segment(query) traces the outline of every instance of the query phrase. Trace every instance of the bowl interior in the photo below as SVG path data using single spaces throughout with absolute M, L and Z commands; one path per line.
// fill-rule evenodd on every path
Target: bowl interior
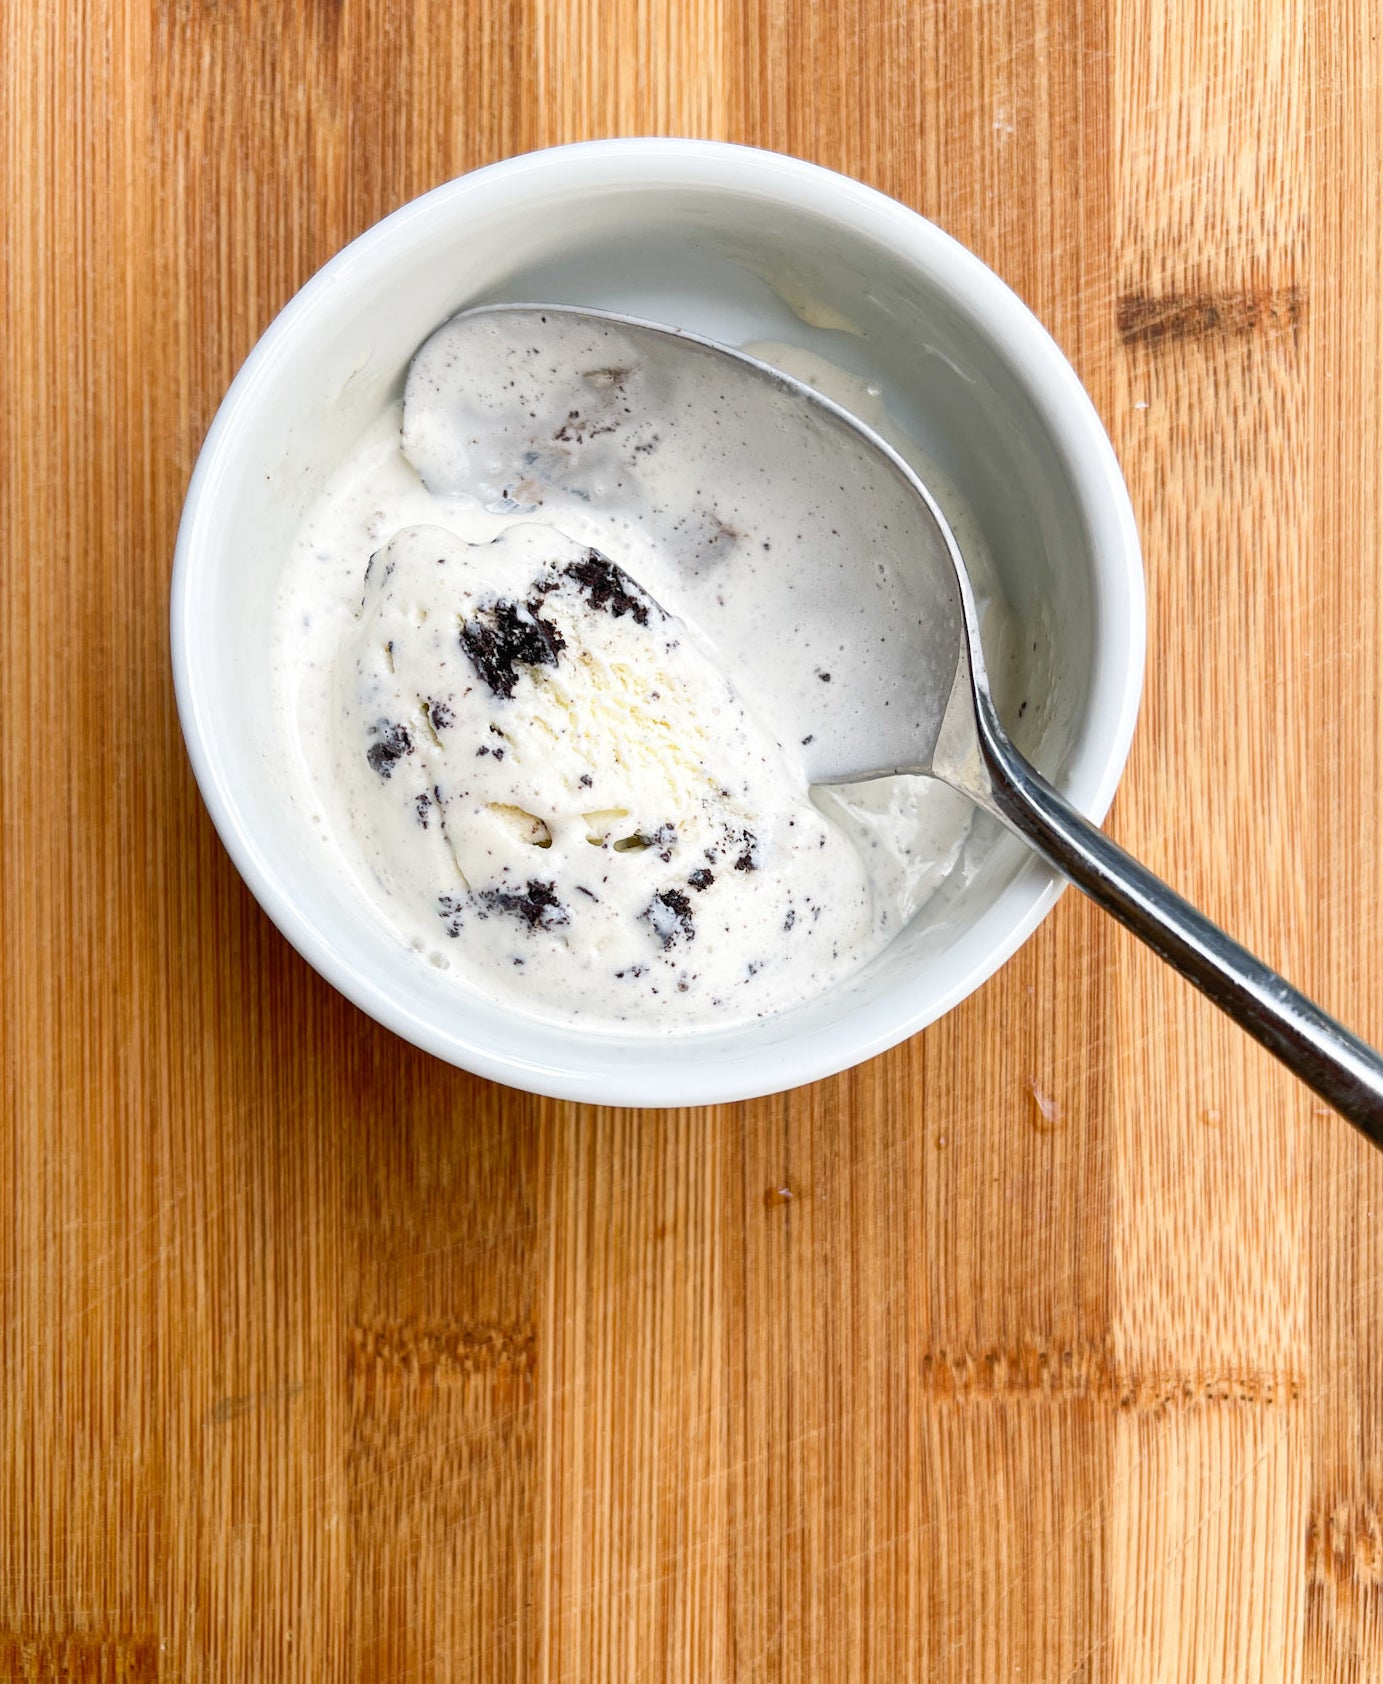
M 1099 535 L 1070 435 L 1097 424 L 1061 360 L 994 278 L 979 270 L 994 299 L 976 298 L 973 260 L 915 218 L 855 185 L 788 161 L 731 149 L 646 143 L 541 154 L 463 179 L 406 208 L 345 251 L 292 302 L 248 360 L 207 441 L 180 536 L 173 627 L 181 706 L 197 773 L 223 837 L 265 907 L 306 956 L 371 1013 L 442 1057 L 536 1091 L 615 1102 L 684 1103 L 769 1092 L 854 1063 L 929 1022 L 984 979 L 1036 923 L 1055 893 L 1049 874 L 1017 843 L 980 824 L 959 870 L 890 947 L 846 986 L 766 1023 L 672 1040 L 568 1028 L 513 1014 L 423 965 L 374 919 L 363 916 L 348 879 L 324 866 L 326 850 L 292 791 L 264 637 L 293 529 L 365 426 L 399 395 L 410 355 L 438 322 L 468 303 L 521 299 L 586 304 L 673 323 L 730 343 L 781 340 L 815 351 L 879 386 L 893 415 L 942 468 L 982 532 L 1021 628 L 1027 700 L 1042 732 L 1023 746 L 1077 800 L 1101 815 L 1128 746 L 1130 661 L 1141 671 L 1141 603 L 1095 566 Z M 1000 306 L 1054 368 L 1055 386 L 1015 362 L 993 325 Z

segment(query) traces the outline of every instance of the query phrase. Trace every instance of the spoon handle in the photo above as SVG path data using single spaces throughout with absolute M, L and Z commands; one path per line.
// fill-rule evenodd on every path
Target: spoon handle
M 1240 945 L 1079 814 L 1011 745 L 987 706 L 981 706 L 981 742 L 992 788 L 984 804 L 1061 872 L 1168 962 L 1362 1132 L 1374 1145 L 1383 1148 L 1383 1057 Z

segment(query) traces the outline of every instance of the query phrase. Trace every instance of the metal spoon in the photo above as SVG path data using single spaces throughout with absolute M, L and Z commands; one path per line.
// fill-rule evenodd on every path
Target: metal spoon
M 617 509 L 639 490 L 663 527 L 656 536 L 678 559 L 691 610 L 735 671 L 752 672 L 769 636 L 793 639 L 795 677 L 774 697 L 776 717 L 793 721 L 814 783 L 853 782 L 902 772 L 938 777 L 990 812 L 1164 958 L 1365 1134 L 1383 1148 L 1383 1058 L 1227 935 L 1078 813 L 1016 750 L 999 721 L 985 668 L 974 596 L 955 537 L 926 486 L 885 441 L 815 389 L 743 353 L 677 330 L 603 312 L 542 305 L 504 305 L 468 310 L 444 325 L 418 353 L 409 375 L 404 423 L 407 452 L 433 491 L 481 489 L 495 507 L 530 508 L 557 494 Z M 809 523 L 813 565 L 809 581 L 790 564 L 753 573 L 751 598 L 735 594 L 738 570 L 714 566 L 716 530 L 683 500 L 658 497 L 656 446 L 667 436 L 681 463 L 698 462 L 714 489 L 704 497 L 731 541 L 742 542 L 767 498 Z M 456 414 L 457 373 L 466 366 L 487 372 Z M 467 460 L 455 453 L 456 422 L 475 447 Z

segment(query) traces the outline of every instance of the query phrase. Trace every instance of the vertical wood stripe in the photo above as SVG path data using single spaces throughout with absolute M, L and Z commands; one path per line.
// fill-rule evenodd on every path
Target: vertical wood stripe
M 1151 630 L 1146 704 L 1113 832 L 1374 1040 L 1383 1040 L 1383 734 L 1380 462 L 1383 76 L 1368 7 L 1177 0 L 1155 12 L 1123 0 L 601 0 L 288 0 L 270 14 L 241 0 L 2 0 L 0 593 L 0 1676 L 28 1679 L 725 1679 L 1364 1680 L 1383 1673 L 1382 1165 L 1249 1044 L 1073 894 L 1001 973 L 938 1026 L 869 1066 L 782 1098 L 678 1113 L 617 1112 L 529 1099 L 439 1066 L 359 1017 L 287 949 L 236 878 L 201 807 L 181 750 L 167 669 L 165 599 L 178 510 L 201 437 L 235 368 L 278 308 L 345 241 L 424 188 L 516 150 L 603 134 L 690 134 L 779 148 L 853 174 L 931 216 L 995 267 L 1046 322 L 1092 392 L 1127 473 L 1146 549 Z
M 1294 727 L 1310 707 L 1300 659 L 1312 593 L 1310 501 L 1299 465 L 1309 457 L 1308 280 L 1311 162 L 1305 147 L 1307 13 L 1292 5 L 1256 11 L 1227 0 L 1176 6 L 1156 29 L 1138 7 L 1115 6 L 1114 45 L 1122 83 L 1115 186 L 1119 362 L 1111 425 L 1135 502 L 1147 560 L 1151 628 L 1144 728 L 1120 809 L 1126 840 L 1175 883 L 1193 883 L 1202 904 L 1307 986 L 1314 916 L 1302 823 L 1317 801 L 1309 732 Z M 1110 1566 L 1113 1676 L 1173 1680 L 1302 1676 L 1304 1579 L 1298 1545 L 1307 1528 L 1305 1159 L 1313 1120 L 1309 1096 L 1151 957 L 1121 938 L 1113 1020 L 1116 1289 L 1112 1334 L 1121 1367 L 1246 1378 L 1244 1403 L 1118 1423 Z M 1265 1553 L 1265 1535 L 1298 1543 Z
M 1378 961 L 1383 924 L 1383 808 L 1377 771 L 1383 748 L 1383 693 L 1377 673 L 1383 615 L 1379 557 L 1383 533 L 1383 491 L 1379 476 L 1383 349 L 1379 328 L 1383 241 L 1375 217 L 1363 213 L 1363 188 L 1383 167 L 1383 79 L 1374 20 L 1365 8 L 1312 13 L 1310 44 L 1318 63 L 1350 66 L 1347 73 L 1314 81 L 1311 117 L 1315 156 L 1310 275 L 1312 307 L 1310 540 L 1313 557 L 1310 632 L 1298 665 L 1322 750 L 1314 767 L 1313 809 L 1331 821 L 1312 827 L 1310 871 L 1337 884 L 1334 914 L 1322 924 L 1314 958 L 1325 987 L 1378 1037 L 1383 1027 L 1383 970 Z M 1383 1668 L 1383 1365 L 1379 1336 L 1383 1250 L 1379 1166 L 1355 1141 L 1319 1122 L 1308 1166 L 1308 1245 L 1315 1260 L 1308 1299 L 1311 1491 L 1308 1525 L 1306 1673 L 1329 1684 L 1370 1676 Z

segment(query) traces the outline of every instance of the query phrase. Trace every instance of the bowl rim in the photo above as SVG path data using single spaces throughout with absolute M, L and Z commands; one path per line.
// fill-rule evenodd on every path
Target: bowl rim
M 797 1087 L 862 1063 L 917 1033 L 965 999 L 1004 964 L 1044 919 L 1066 884 L 1034 856 L 963 936 L 976 958 L 948 987 L 917 1004 L 899 987 L 809 1039 L 796 1037 L 725 1059 L 706 1058 L 703 1032 L 639 1038 L 656 1057 L 631 1065 L 616 1054 L 596 1072 L 499 1051 L 466 1034 L 464 1021 L 447 1030 L 413 1012 L 347 960 L 283 890 L 212 747 L 211 706 L 196 660 L 198 560 L 214 531 L 216 505 L 237 452 L 242 419 L 268 383 L 299 322 L 327 306 L 332 295 L 396 267 L 401 250 L 435 234 L 440 212 L 450 220 L 469 197 L 499 188 L 520 191 L 524 177 L 567 176 L 572 187 L 689 187 L 785 201 L 795 209 L 824 216 L 893 253 L 986 337 L 1027 394 L 1068 479 L 1089 538 L 1095 654 L 1084 718 L 1101 721 L 1098 739 L 1081 730 L 1058 780 L 1073 804 L 1097 824 L 1109 808 L 1128 757 L 1142 693 L 1146 650 L 1146 585 L 1133 509 L 1112 444 L 1077 373 L 1038 319 L 998 275 L 957 240 L 904 204 L 850 177 L 786 154 L 715 141 L 651 137 L 586 141 L 524 153 L 466 173 L 411 200 L 364 231 L 321 267 L 283 307 L 256 341 L 218 407 L 192 473 L 177 536 L 170 589 L 170 640 L 176 702 L 189 761 L 213 824 L 244 881 L 281 933 L 313 968 L 367 1014 L 414 1045 L 476 1074 L 538 1095 L 608 1105 L 663 1107 L 740 1101 Z M 535 1044 L 560 1026 L 524 1016 Z M 584 1032 L 596 1048 L 604 1031 Z

